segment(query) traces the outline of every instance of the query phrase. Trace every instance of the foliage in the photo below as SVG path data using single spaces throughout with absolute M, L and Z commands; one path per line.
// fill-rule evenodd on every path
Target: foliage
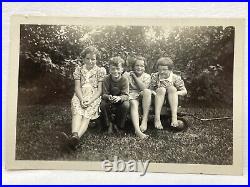
M 20 73 L 19 82 L 21 87 L 34 87 L 37 82 L 42 81 L 50 74 L 50 79 L 44 83 L 51 91 L 57 87 L 65 87 L 58 90 L 65 91 L 71 89 L 73 83 L 72 78 L 72 73 L 76 65 L 81 63 L 79 55 L 86 46 L 93 45 L 97 46 L 102 54 L 98 64 L 107 68 L 109 58 L 118 55 L 125 59 L 128 67 L 134 55 L 141 55 L 147 58 L 147 72 L 152 73 L 155 69 L 155 64 L 158 58 L 162 56 L 170 56 L 175 62 L 175 70 L 180 71 L 188 90 L 187 101 L 200 103 L 201 102 L 232 105 L 232 96 L 234 40 L 234 27 L 209 26 L 195 27 L 176 27 L 172 28 L 137 26 L 95 26 L 97 27 L 74 25 L 21 25 L 21 31 L 20 54 Z M 61 84 L 55 81 L 63 82 L 65 84 Z

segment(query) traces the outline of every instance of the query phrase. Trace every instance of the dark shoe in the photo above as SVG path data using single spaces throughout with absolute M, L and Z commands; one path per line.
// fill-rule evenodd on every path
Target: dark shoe
M 76 148 L 80 141 L 80 139 L 78 135 L 72 135 L 69 140 L 69 144 L 72 149 L 75 150 L 76 150 Z

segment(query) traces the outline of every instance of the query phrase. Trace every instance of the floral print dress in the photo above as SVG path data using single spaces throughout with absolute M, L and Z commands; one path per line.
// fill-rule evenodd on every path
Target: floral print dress
M 103 81 L 104 78 L 106 74 L 106 72 L 105 68 L 96 66 L 96 64 L 91 70 L 87 70 L 85 65 L 76 67 L 74 72 L 73 75 L 74 80 L 80 80 L 80 82 L 82 93 L 84 99 L 88 100 L 97 92 L 98 88 L 98 83 Z M 99 117 L 99 112 L 100 114 L 99 108 L 101 101 L 101 96 L 91 103 L 89 107 L 85 108 L 82 108 L 80 102 L 79 98 L 77 96 L 75 92 L 74 95 L 71 101 L 71 110 L 73 115 L 77 115 L 75 114 L 81 115 L 89 119 L 95 119 Z
M 162 87 L 167 89 L 168 87 L 173 86 L 179 91 L 180 90 L 184 90 L 186 89 L 184 83 L 184 82 L 181 77 L 177 75 L 172 72 L 171 72 L 169 77 L 167 78 L 161 78 L 158 72 L 156 73 L 152 73 L 151 75 L 151 79 L 150 86 L 149 86 L 151 90 L 156 90 L 158 88 Z

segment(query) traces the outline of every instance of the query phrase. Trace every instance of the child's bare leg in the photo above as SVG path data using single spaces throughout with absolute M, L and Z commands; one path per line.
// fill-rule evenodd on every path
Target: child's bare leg
M 177 89 L 173 86 L 172 86 L 168 88 L 167 87 L 168 98 L 170 106 L 172 119 L 171 124 L 171 125 L 175 127 L 176 126 L 178 125 L 177 119 L 177 115 L 178 101 Z
M 136 100 L 130 100 L 130 104 L 131 110 L 130 108 L 131 118 L 132 122 L 135 129 L 135 134 L 142 139 L 147 138 L 145 137 L 149 137 L 147 135 L 142 132 L 141 131 L 139 125 L 139 115 L 138 110 L 139 102 Z
M 161 87 L 156 90 L 155 103 L 155 127 L 158 129 L 163 129 L 163 127 L 160 120 L 160 116 L 162 107 L 165 99 L 166 89 L 162 87 Z
M 76 114 L 72 116 L 72 134 L 78 133 L 76 134 L 78 135 L 79 130 L 81 126 L 81 124 L 82 116 L 77 114 Z
M 149 89 L 145 89 L 143 92 L 142 107 L 143 105 L 143 116 L 140 128 L 142 132 L 146 131 L 147 129 L 148 116 L 150 108 L 151 102 L 151 94 L 152 94 L 150 90 Z
M 77 140 L 76 141 L 79 139 L 78 136 L 79 130 L 81 126 L 81 124 L 82 116 L 78 114 L 73 114 L 72 117 L 72 134 L 73 135 L 69 136 L 63 132 L 60 133 L 64 146 L 68 147 L 69 149 L 68 145 L 69 146 L 73 145 L 71 141 L 73 137 Z M 72 148 L 71 146 L 70 148 Z
M 70 142 L 68 142 L 71 147 L 71 148 L 75 149 L 75 146 L 78 144 L 79 140 L 79 132 L 81 128 L 81 124 L 82 126 L 81 122 L 83 118 L 81 115 L 75 114 L 77 115 L 73 115 L 72 118 L 72 136 L 67 140 Z
M 81 127 L 79 131 L 79 138 L 85 133 L 88 127 L 90 121 L 91 120 L 85 117 L 83 117 L 81 123 Z

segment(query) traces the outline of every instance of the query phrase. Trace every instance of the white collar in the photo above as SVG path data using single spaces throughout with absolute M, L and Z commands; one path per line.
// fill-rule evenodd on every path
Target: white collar
M 171 70 L 169 77 L 165 79 L 159 79 L 162 80 L 167 80 L 168 82 L 172 82 L 173 80 L 173 72 Z
M 85 63 L 82 67 L 82 69 L 84 72 L 89 74 L 96 70 L 97 66 L 97 64 L 96 66 L 95 64 L 93 68 L 89 70 L 86 68 L 86 64 Z

